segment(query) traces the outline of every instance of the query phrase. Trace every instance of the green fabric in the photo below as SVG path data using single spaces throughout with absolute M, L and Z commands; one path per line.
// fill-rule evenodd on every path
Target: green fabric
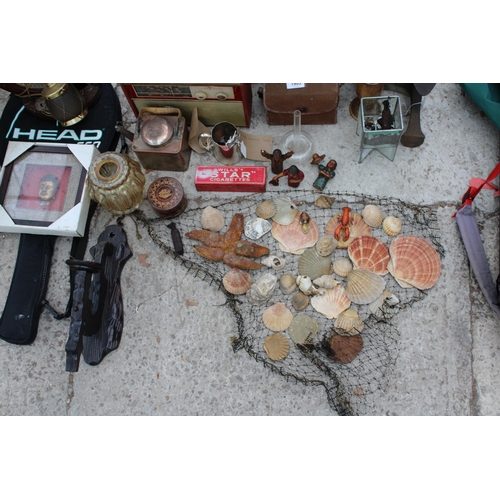
M 460 86 L 471 98 L 479 107 L 493 122 L 496 127 L 500 130 L 500 83 L 461 83 Z

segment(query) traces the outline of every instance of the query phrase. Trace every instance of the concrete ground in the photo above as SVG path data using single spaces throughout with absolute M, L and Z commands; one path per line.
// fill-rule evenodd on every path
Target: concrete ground
M 125 323 L 121 345 L 96 367 L 82 363 L 76 374 L 65 372 L 65 348 L 70 320 L 57 321 L 44 311 L 41 316 L 37 338 L 31 346 L 17 346 L 0 341 L 0 415 L 266 415 L 329 416 L 337 414 L 328 403 L 324 389 L 289 381 L 265 367 L 242 350 L 234 352 L 229 341 L 237 329 L 231 311 L 217 305 L 224 301 L 221 294 L 170 259 L 145 234 L 138 240 L 132 219 L 126 217 L 124 224 L 133 256 L 123 269 L 122 278 Z M 349 103 L 355 95 L 355 84 L 341 86 L 337 124 L 302 127 L 315 139 L 317 152 L 338 160 L 337 175 L 328 190 L 396 198 L 416 204 L 435 205 L 438 214 L 441 242 L 445 250 L 439 282 L 424 299 L 394 318 L 400 333 L 399 354 L 385 389 L 363 413 L 369 415 L 500 415 L 500 319 L 490 310 L 473 277 L 453 214 L 472 177 L 485 178 L 500 159 L 499 132 L 457 84 L 437 84 L 422 106 L 422 129 L 426 136 L 423 146 L 412 149 L 400 145 L 392 162 L 375 151 L 358 164 L 360 138 L 356 134 L 356 123 L 349 114 Z M 65 309 L 69 288 L 67 266 L 71 238 L 57 238 L 47 298 L 57 309 Z M 482 233 L 494 278 L 498 273 L 498 216 L 490 217 L 498 208 L 490 190 L 484 192 L 475 201 L 479 219 L 483 222 Z M 196 192 L 194 184 L 195 166 L 215 164 L 210 154 L 192 154 L 189 170 L 167 174 L 181 181 L 190 207 L 235 197 L 232 193 Z M 2 232 L 0 252 L 0 310 L 4 306 L 15 263 L 19 236 Z M 246 132 L 273 136 L 274 144 L 292 127 L 267 125 L 262 101 L 256 95 L 259 85 L 254 83 L 251 127 Z M 99 209 L 92 220 L 88 249 L 93 245 L 104 228 L 116 219 L 103 209 Z M 124 120 L 132 131 L 135 118 L 118 85 Z M 0 111 L 9 97 L 4 91 L 0 95 Z M 310 190 L 313 179 L 307 176 L 302 187 Z M 401 95 L 404 111 L 409 106 L 409 98 Z M 160 174 L 147 173 L 147 184 Z M 240 164 L 269 164 L 244 160 Z M 142 208 L 151 215 L 147 200 Z M 280 187 L 267 189 L 279 193 Z

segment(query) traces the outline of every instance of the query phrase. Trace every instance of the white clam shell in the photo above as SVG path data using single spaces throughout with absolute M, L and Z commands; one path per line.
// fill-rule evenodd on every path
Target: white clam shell
M 265 200 L 259 204 L 256 208 L 256 215 L 260 218 L 266 219 L 270 219 L 272 217 L 276 214 L 276 207 L 273 200 L 269 199 L 270 200 Z
M 211 206 L 208 206 L 202 210 L 201 217 L 201 224 L 202 228 L 207 230 L 214 231 L 219 231 L 223 228 L 224 224 L 224 217 L 221 211 Z
M 254 240 L 256 240 L 260 238 L 270 231 L 272 227 L 272 225 L 269 221 L 262 218 L 257 218 L 249 220 L 245 223 L 244 233 L 247 238 Z
M 381 209 L 375 205 L 369 204 L 364 207 L 361 214 L 365 223 L 374 228 L 379 227 L 382 223 L 383 219 L 383 215 Z
M 346 257 L 341 257 L 335 260 L 334 259 L 332 266 L 333 272 L 337 275 L 341 277 L 346 277 L 348 273 L 352 270 L 353 270 L 353 266 L 350 260 Z
M 401 232 L 402 228 L 402 221 L 400 218 L 393 216 L 387 216 L 383 221 L 383 228 L 386 233 L 390 236 L 396 236 Z
M 277 223 L 283 225 L 289 225 L 294 221 L 297 214 L 299 210 L 295 203 L 292 202 L 290 198 L 286 197 L 273 199 L 276 208 L 276 212 L 272 219 Z
M 279 283 L 279 287 L 282 293 L 287 295 L 290 294 L 297 288 L 296 277 L 290 274 L 283 274 L 280 278 Z

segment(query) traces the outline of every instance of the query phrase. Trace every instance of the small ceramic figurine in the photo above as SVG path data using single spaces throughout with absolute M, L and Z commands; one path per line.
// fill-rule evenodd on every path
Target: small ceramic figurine
M 283 164 L 285 160 L 291 157 L 295 152 L 291 151 L 283 155 L 281 149 L 275 149 L 272 154 L 269 153 L 262 149 L 260 152 L 262 156 L 270 160 L 271 160 L 271 169 L 273 174 L 277 175 L 283 172 Z
M 40 180 L 39 182 L 38 197 L 41 205 L 48 205 L 56 196 L 59 185 L 59 179 L 55 175 L 49 174 L 45 174 Z
M 324 189 L 329 180 L 335 178 L 335 170 L 337 166 L 337 162 L 333 159 L 328 162 L 326 166 L 322 165 L 318 165 L 318 176 L 314 182 L 313 187 L 321 191 Z
M 388 100 L 387 99 L 383 101 L 384 108 L 382 112 L 381 117 L 382 118 L 378 119 L 378 123 L 382 130 L 388 130 L 392 129 L 394 121 L 394 117 L 391 113 L 389 105 L 390 104 Z
M 325 158 L 325 154 L 321 155 L 321 156 L 316 153 L 315 152 L 312 156 L 312 160 L 311 163 L 312 165 L 319 164 Z
M 279 174 L 275 176 L 271 179 L 270 184 L 277 186 L 279 185 L 279 179 L 284 176 L 287 176 L 288 180 L 288 186 L 295 188 L 297 188 L 300 184 L 304 178 L 304 173 L 300 170 L 294 164 L 287 169 L 284 170 Z

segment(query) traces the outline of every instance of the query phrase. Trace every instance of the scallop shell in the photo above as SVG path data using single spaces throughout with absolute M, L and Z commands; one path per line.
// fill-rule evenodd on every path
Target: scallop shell
M 257 206 L 255 211 L 257 216 L 260 218 L 265 219 L 269 219 L 275 215 L 277 210 L 273 200 L 269 199 L 262 202 Z
M 250 288 L 252 284 L 252 279 L 250 275 L 246 272 L 240 269 L 236 268 L 231 268 L 224 276 L 222 281 L 225 289 L 230 293 L 236 295 L 240 295 L 246 293 Z
M 332 335 L 329 341 L 329 346 L 332 353 L 327 356 L 333 361 L 345 364 L 351 362 L 356 358 L 363 348 L 363 340 L 360 334 L 351 336 L 336 335 Z
M 441 262 L 438 253 L 430 243 L 423 238 L 415 236 L 399 236 L 392 241 L 389 250 L 391 256 L 388 266 L 388 270 L 396 280 L 403 288 L 416 287 L 417 289 L 424 290 L 431 288 L 436 284 L 441 272 Z
M 277 223 L 283 225 L 289 225 L 294 221 L 297 214 L 299 210 L 297 206 L 288 197 L 284 197 L 273 200 L 276 207 L 276 212 L 272 219 Z
M 283 269 L 286 263 L 285 259 L 279 257 L 275 255 L 270 255 L 270 256 L 263 258 L 261 261 L 262 264 L 268 267 L 276 270 L 280 270 Z
M 375 205 L 369 204 L 364 207 L 361 214 L 365 223 L 374 228 L 378 227 L 382 224 L 383 220 L 383 215 L 381 209 Z
M 332 275 L 324 275 L 320 277 L 313 280 L 313 284 L 320 288 L 331 289 L 329 288 L 334 288 L 339 285 L 339 281 L 335 280 Z
M 322 276 L 332 273 L 331 264 L 331 260 L 329 256 L 320 256 L 315 248 L 309 248 L 298 258 L 298 270 L 300 275 L 309 276 L 313 280 Z
M 311 300 L 311 304 L 314 309 L 328 318 L 328 319 L 337 318 L 340 313 L 350 307 L 351 301 L 348 297 L 344 288 L 339 286 L 332 289 L 327 289 L 323 295 L 315 295 Z
M 330 235 L 326 235 L 320 238 L 319 238 L 316 244 L 316 250 L 320 256 L 327 256 L 331 255 L 338 245 L 338 241 L 334 237 Z
M 343 331 L 336 333 L 343 334 L 355 335 L 361 333 L 365 325 L 363 321 L 360 317 L 358 313 L 355 309 L 349 308 L 341 313 L 336 320 L 333 326 Z
M 345 241 L 343 241 L 344 231 L 340 231 L 340 238 L 338 241 L 338 248 L 347 248 L 354 239 L 360 236 L 372 234 L 370 226 L 366 224 L 361 216 L 357 213 L 349 212 L 349 229 L 350 237 Z M 333 236 L 336 228 L 341 225 L 342 216 L 341 212 L 330 219 L 325 226 L 325 234 Z
M 257 306 L 264 305 L 269 299 L 272 295 L 275 289 L 277 282 L 277 277 L 270 273 L 266 273 L 258 279 L 256 283 L 253 283 L 249 290 L 247 291 L 246 296 L 251 305 Z
M 380 318 L 389 319 L 393 317 L 399 310 L 399 299 L 393 294 L 387 290 L 384 290 L 383 292 L 376 300 L 369 304 L 369 309 L 376 317 Z
M 286 306 L 283 302 L 277 302 L 263 311 L 262 318 L 265 326 L 269 329 L 275 332 L 281 332 L 287 329 L 290 325 L 293 319 L 293 314 Z
M 372 236 L 361 236 L 352 241 L 348 248 L 348 253 L 356 269 L 366 269 L 381 275 L 388 274 L 387 265 L 390 259 L 389 250 L 386 244 L 380 240 Z
M 342 277 L 346 277 L 349 272 L 353 269 L 353 266 L 350 260 L 346 257 L 342 257 L 333 261 L 332 268 L 334 273 L 339 276 Z
M 278 361 L 285 358 L 289 354 L 290 345 L 288 340 L 285 335 L 280 333 L 276 333 L 268 336 L 264 341 L 263 347 L 266 353 L 270 359 L 274 361 Z
M 377 274 L 371 271 L 360 269 L 354 269 L 347 274 L 346 281 L 346 293 L 351 301 L 357 304 L 368 304 L 374 301 L 378 297 L 380 296 L 385 288 L 385 282 L 383 278 Z
M 293 319 L 288 332 L 290 337 L 295 344 L 301 344 L 312 343 L 316 335 L 320 330 L 317 320 L 306 314 L 299 314 Z
M 386 233 L 390 236 L 395 236 L 399 234 L 401 232 L 402 228 L 402 220 L 397 217 L 393 216 L 389 216 L 384 219 L 383 224 L 383 228 Z
M 282 293 L 285 294 L 290 294 L 297 288 L 296 277 L 290 274 L 283 274 L 280 278 L 279 283 L 279 287 Z
M 297 213 L 292 223 L 284 225 L 274 222 L 272 224 L 271 234 L 279 243 L 280 249 L 284 252 L 300 255 L 308 248 L 313 247 L 319 239 L 319 229 L 316 223 L 311 219 L 309 223 L 309 230 L 305 233 L 300 222 L 300 213 Z
M 298 311 L 301 311 L 305 309 L 309 304 L 309 299 L 308 295 L 307 295 L 301 291 L 297 291 L 292 297 L 291 304 L 294 309 Z
M 208 207 L 204 208 L 201 214 L 201 224 L 202 228 L 207 230 L 214 231 L 219 231 L 223 228 L 224 224 L 224 217 L 221 211 L 211 206 L 206 206 Z
M 315 201 L 315 205 L 321 208 L 330 208 L 333 203 L 335 200 L 335 198 L 324 195 L 320 195 Z
M 245 236 L 250 239 L 255 240 L 259 239 L 271 230 L 272 224 L 268 221 L 262 218 L 256 218 L 247 221 L 245 225 L 244 232 Z

